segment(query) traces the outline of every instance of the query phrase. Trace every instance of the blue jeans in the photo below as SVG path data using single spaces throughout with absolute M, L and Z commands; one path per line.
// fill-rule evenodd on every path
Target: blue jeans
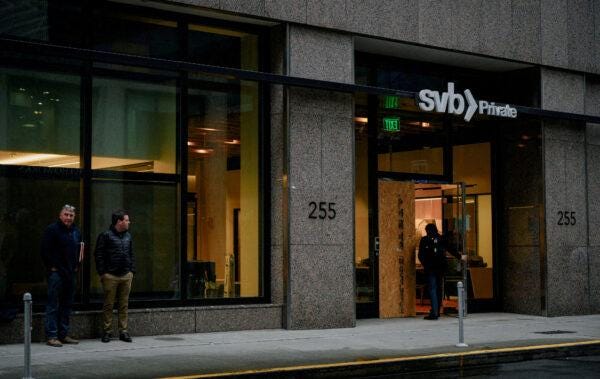
M 439 317 L 439 313 L 442 300 L 442 291 L 443 275 L 433 272 L 427 273 L 429 297 L 430 295 L 431 305 L 430 316 L 435 317 Z
M 47 339 L 57 338 L 61 339 L 67 336 L 69 331 L 69 320 L 75 292 L 75 276 L 69 279 L 61 277 L 58 272 L 51 272 L 48 278 L 48 294 L 46 308 L 45 327 L 45 331 Z

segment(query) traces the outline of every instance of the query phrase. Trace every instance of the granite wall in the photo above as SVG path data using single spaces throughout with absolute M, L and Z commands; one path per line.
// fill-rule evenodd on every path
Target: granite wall
M 267 304 L 263 305 L 252 305 L 220 306 L 170 308 L 130 309 L 129 314 L 129 331 L 134 339 L 136 336 L 182 334 L 204 332 L 212 332 L 245 330 L 276 329 L 281 328 L 282 312 L 281 306 Z M 95 338 L 100 338 L 102 331 L 102 311 L 79 311 L 72 314 L 71 321 L 71 335 L 84 339 Z M 23 343 L 23 315 L 19 314 L 13 321 L 0 323 L 0 344 L 15 343 Z M 44 313 L 35 313 L 32 319 L 32 341 L 36 342 L 45 341 L 43 322 Z M 113 322 L 113 335 L 118 337 L 116 311 L 114 311 Z
M 286 111 L 284 115 L 285 184 L 283 198 L 287 200 L 286 219 L 284 223 L 286 275 L 286 327 L 292 329 L 350 327 L 355 325 L 354 278 L 354 207 L 353 148 L 354 144 L 353 123 L 353 102 L 352 95 L 300 88 L 286 88 L 284 97 Z M 293 76 L 349 83 L 353 83 L 353 37 L 291 24 L 289 28 L 288 73 Z
M 514 59 L 530 63 L 600 74 L 600 2 L 593 0 L 464 0 L 460 1 L 450 0 L 247 0 L 243 1 L 227 0 L 172 0 L 173 3 L 192 5 L 219 11 L 279 21 L 308 25 L 376 37 L 504 58 Z
M 597 247 L 593 247 L 591 222 L 600 209 L 593 194 L 597 185 L 599 171 L 594 162 L 597 146 L 586 142 L 586 125 L 578 122 L 556 120 L 544 122 L 544 157 L 546 233 L 546 305 L 545 314 L 549 316 L 584 314 L 592 312 L 592 299 L 597 297 L 598 291 L 593 292 L 591 285 L 598 286 L 597 274 L 592 265 L 597 259 Z M 582 114 L 586 112 L 586 93 L 595 89 L 586 89 L 586 76 L 580 74 L 542 69 L 542 105 L 544 109 Z M 594 134 L 591 125 L 588 134 Z

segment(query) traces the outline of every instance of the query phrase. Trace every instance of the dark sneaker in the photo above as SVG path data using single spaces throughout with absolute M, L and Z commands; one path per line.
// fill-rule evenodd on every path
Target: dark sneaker
M 124 331 L 126 332 L 122 332 L 119 337 L 120 340 L 126 342 L 132 342 L 132 339 L 128 332 Z
M 106 332 L 105 332 L 102 337 L 101 340 L 103 343 L 107 343 L 110 342 L 111 338 L 112 337 L 110 333 Z
M 56 347 L 62 347 L 62 343 L 56 338 L 52 338 L 48 339 L 46 344 L 49 346 Z
M 438 318 L 437 316 L 427 315 L 429 316 L 425 316 L 424 319 L 427 320 L 437 320 Z
M 67 336 L 59 340 L 64 344 L 78 344 L 79 342 L 80 341 L 69 336 Z

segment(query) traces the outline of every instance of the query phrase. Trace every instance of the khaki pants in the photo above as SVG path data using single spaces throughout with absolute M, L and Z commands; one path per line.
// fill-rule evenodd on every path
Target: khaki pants
M 107 273 L 101 277 L 104 293 L 103 318 L 103 330 L 110 333 L 112 330 L 112 313 L 116 295 L 119 303 L 118 310 L 118 322 L 119 334 L 127 330 L 128 316 L 128 301 L 133 277 L 133 273 L 130 272 L 122 276 L 117 276 Z

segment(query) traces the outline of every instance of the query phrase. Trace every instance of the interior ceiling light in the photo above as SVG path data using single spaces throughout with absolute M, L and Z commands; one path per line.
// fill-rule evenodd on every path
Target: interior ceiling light
M 193 151 L 199 154 L 212 154 L 214 150 L 215 149 L 209 148 L 203 148 L 199 149 L 194 149 Z
M 520 148 L 524 148 L 526 145 L 522 143 L 520 143 L 516 145 Z
M 238 145 L 240 144 L 240 140 L 236 139 L 231 139 L 233 140 L 225 140 L 224 142 L 225 144 L 234 145 Z
M 198 129 L 206 131 L 220 131 L 220 130 L 215 128 L 211 128 L 201 127 L 202 128 L 198 128 Z
M 196 143 L 191 141 L 188 141 L 187 144 L 187 146 L 196 146 Z
M 364 123 L 368 123 L 368 118 L 366 117 L 355 117 L 355 122 Z
M 531 137 L 527 135 L 523 135 L 522 134 L 521 139 L 525 140 L 525 141 L 530 139 Z
M 422 122 L 421 125 L 424 128 L 428 128 L 432 125 L 428 122 Z

